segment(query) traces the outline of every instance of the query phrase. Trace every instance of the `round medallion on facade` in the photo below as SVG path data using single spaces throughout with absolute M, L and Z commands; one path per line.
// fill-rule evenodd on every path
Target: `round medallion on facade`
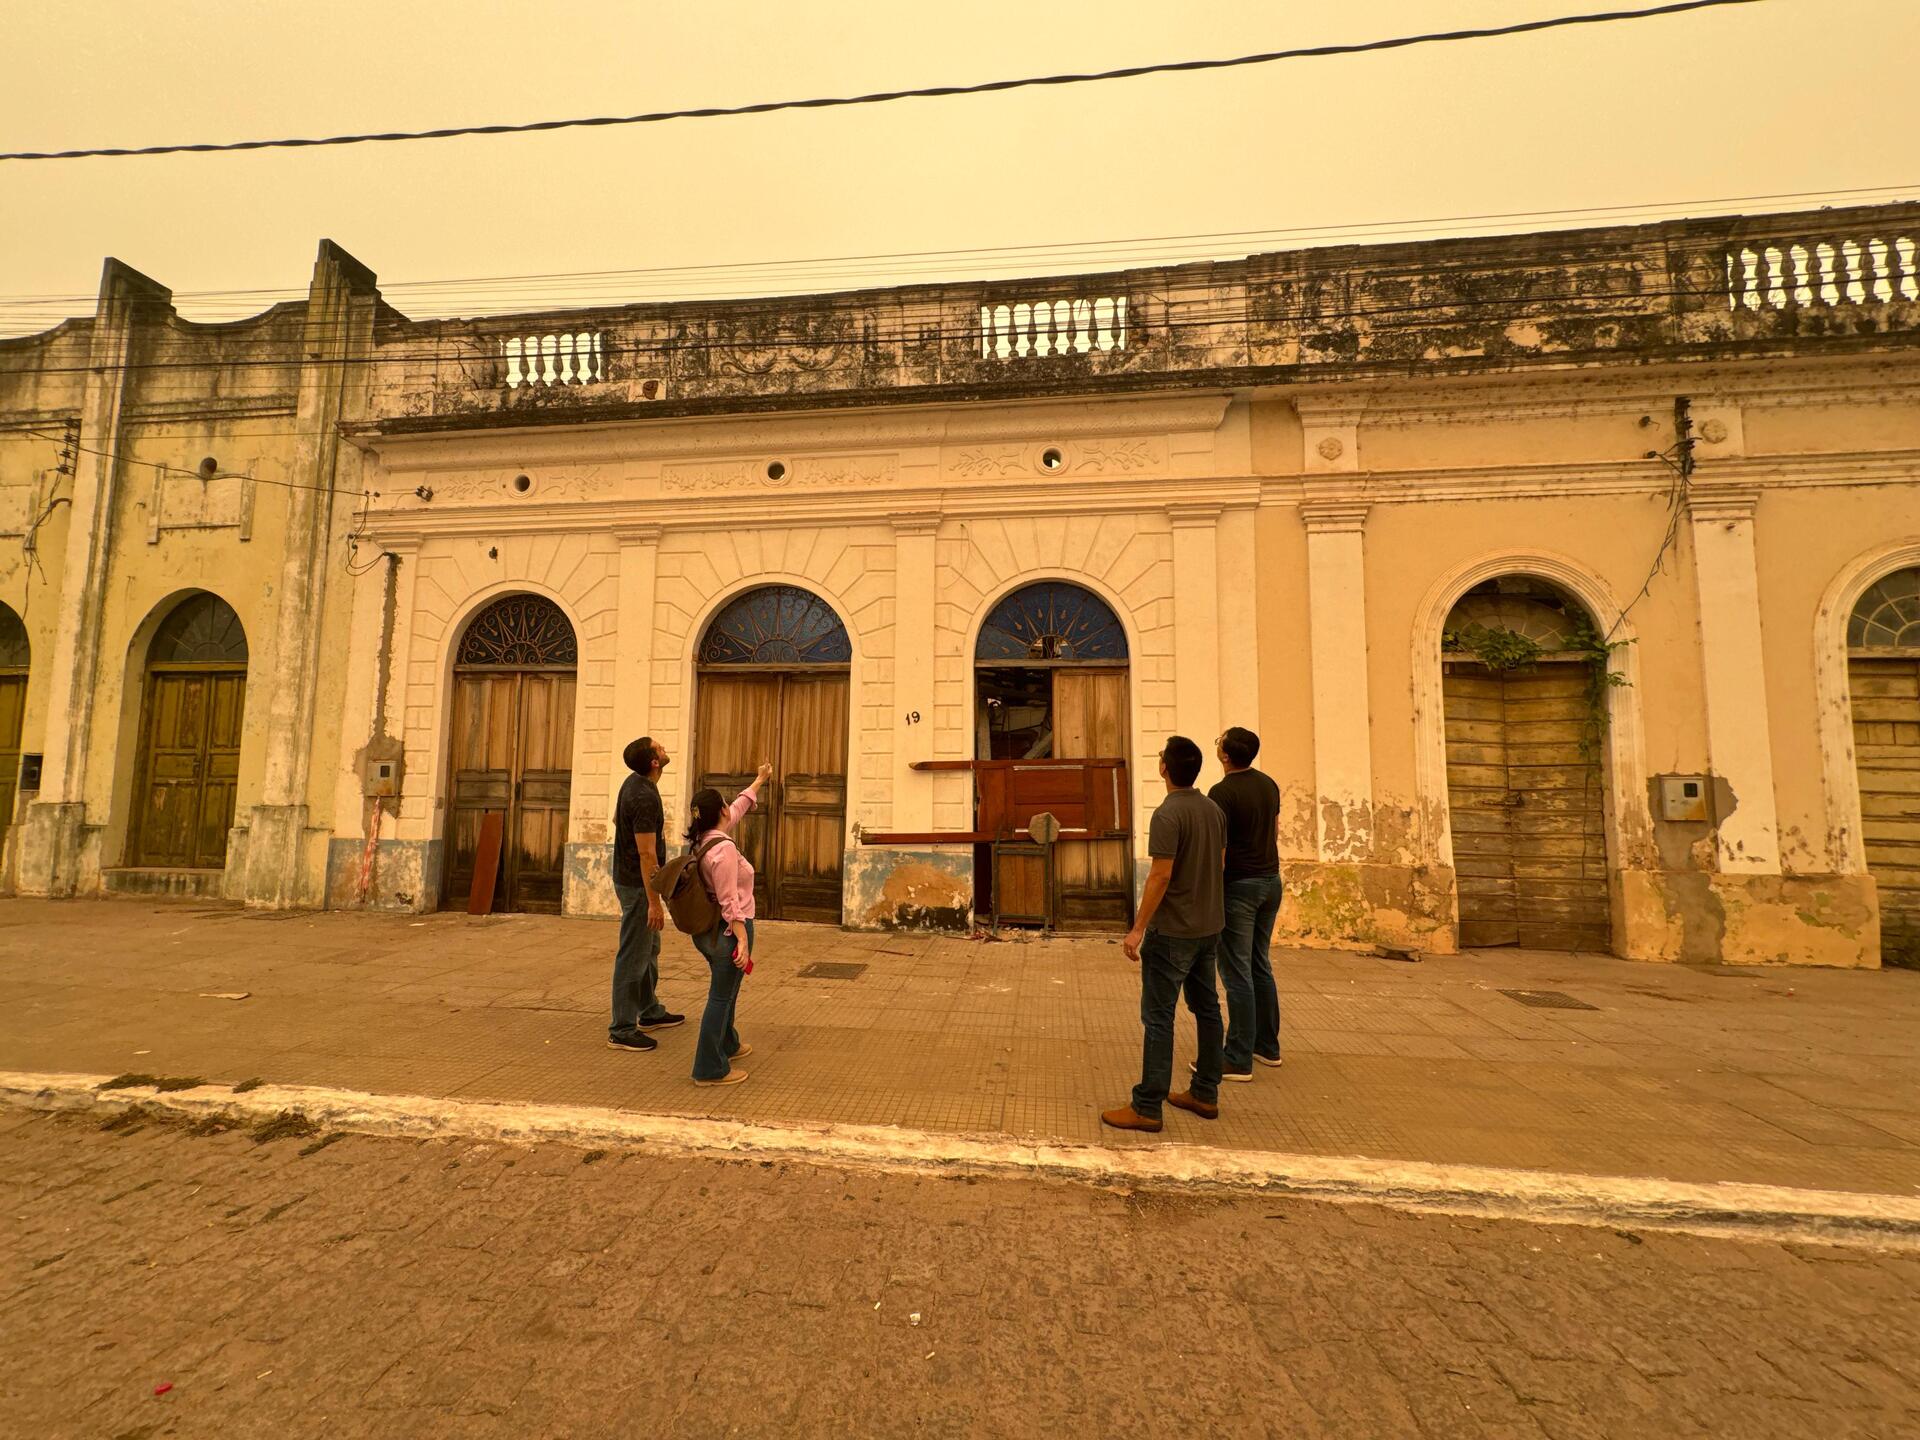
M 1702 436 L 1708 443 L 1717 444 L 1725 442 L 1730 434 L 1729 429 L 1725 421 L 1718 418 L 1708 418 L 1701 427 Z
M 1344 444 L 1340 438 L 1333 436 L 1327 436 L 1320 441 L 1316 448 L 1321 457 L 1330 462 L 1338 459 L 1344 452 Z

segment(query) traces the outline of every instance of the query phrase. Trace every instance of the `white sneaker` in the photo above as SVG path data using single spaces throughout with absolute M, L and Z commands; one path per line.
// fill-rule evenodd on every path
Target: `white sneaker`
M 1221 1081 L 1228 1082 L 1250 1083 L 1254 1077 L 1251 1069 L 1245 1072 L 1239 1072 L 1223 1068 Z M 1197 1062 L 1190 1062 L 1189 1070 L 1191 1074 L 1197 1074 Z

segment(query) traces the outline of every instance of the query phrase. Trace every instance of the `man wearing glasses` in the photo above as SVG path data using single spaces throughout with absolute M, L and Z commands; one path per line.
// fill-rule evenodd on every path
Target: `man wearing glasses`
M 1223 869 L 1225 822 L 1220 807 L 1193 787 L 1203 765 L 1203 754 L 1193 740 L 1177 735 L 1168 740 L 1159 758 L 1159 771 L 1168 788 L 1167 799 L 1154 811 L 1149 830 L 1150 869 L 1134 925 L 1122 944 L 1127 957 L 1142 967 L 1143 1074 L 1129 1105 L 1102 1113 L 1102 1122 L 1118 1129 L 1160 1132 L 1164 1103 L 1206 1119 L 1218 1118 L 1218 1087 L 1222 1071 L 1223 1026 L 1216 987 L 1215 950 L 1224 924 Z M 1199 1053 L 1189 1090 L 1170 1095 L 1176 1005 L 1183 992 L 1198 1029 Z

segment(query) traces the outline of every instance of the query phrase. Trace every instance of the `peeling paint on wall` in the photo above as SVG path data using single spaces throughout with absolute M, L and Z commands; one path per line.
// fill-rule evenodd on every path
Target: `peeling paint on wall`
M 853 928 L 895 930 L 965 930 L 972 924 L 973 868 L 971 853 L 951 850 L 906 850 L 870 847 L 852 853 L 847 858 L 845 916 Z

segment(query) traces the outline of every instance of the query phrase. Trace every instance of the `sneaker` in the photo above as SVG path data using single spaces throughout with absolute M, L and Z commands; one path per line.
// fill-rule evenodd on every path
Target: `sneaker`
M 1156 1133 L 1162 1130 L 1164 1124 L 1160 1118 L 1140 1115 L 1129 1105 L 1113 1110 L 1102 1112 L 1101 1119 L 1103 1123 L 1114 1128 Z
M 730 1056 L 730 1060 L 738 1060 L 751 1054 L 753 1049 L 752 1045 L 747 1042 L 742 1042 L 739 1048 Z
M 1259 1063 L 1270 1067 L 1279 1068 L 1284 1064 L 1282 1056 L 1267 1057 L 1256 1053 L 1253 1058 Z
M 637 1033 L 629 1037 L 617 1037 L 610 1035 L 607 1041 L 609 1048 L 628 1051 L 650 1051 L 657 1048 L 657 1043 L 648 1035 Z
M 729 1071 L 727 1075 L 716 1079 L 704 1079 L 696 1078 L 692 1081 L 696 1087 L 712 1087 L 733 1085 L 746 1081 L 749 1077 L 748 1072 L 735 1068 Z
M 1245 1070 L 1237 1070 L 1223 1066 L 1221 1078 L 1224 1081 L 1246 1083 L 1253 1079 L 1253 1072 L 1250 1066 Z M 1189 1069 L 1191 1074 L 1197 1074 L 1197 1062 L 1190 1062 Z
M 640 1020 L 638 1029 L 649 1032 L 677 1027 L 685 1023 L 685 1016 L 669 1012 L 654 1020 Z
M 1167 1103 L 1204 1119 L 1213 1120 L 1219 1117 L 1219 1108 L 1217 1103 L 1199 1100 L 1189 1092 L 1179 1092 L 1168 1096 Z

